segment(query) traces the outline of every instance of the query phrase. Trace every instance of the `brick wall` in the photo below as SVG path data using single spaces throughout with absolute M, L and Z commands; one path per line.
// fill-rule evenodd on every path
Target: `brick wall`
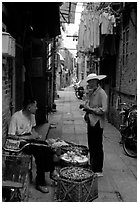
M 136 101 L 137 89 L 137 32 L 135 27 L 131 21 L 130 19 L 129 24 L 129 31 L 128 50 L 128 59 L 127 64 L 123 65 L 123 32 L 121 29 L 121 34 L 119 50 L 119 55 L 117 55 L 116 75 L 116 85 L 115 89 L 111 90 L 110 102 L 109 117 L 110 122 L 116 126 L 118 129 L 120 123 L 119 112 L 116 108 L 118 97 L 120 97 L 120 102 L 133 103 L 137 102 Z M 131 17 L 134 23 L 136 22 L 136 15 L 133 9 L 131 12 Z
M 7 58 L 3 58 L 2 63 L 2 142 L 6 141 L 5 140 L 6 134 L 7 134 L 8 126 L 11 115 L 9 107 L 11 99 L 11 85 L 10 72 L 8 64 Z
M 117 78 L 116 85 L 117 89 L 119 87 L 121 91 L 129 94 L 134 95 L 136 94 L 136 89 L 137 69 L 137 34 L 134 26 L 133 26 L 131 21 L 129 21 L 129 33 L 128 50 L 128 63 L 123 66 L 122 56 L 123 50 L 123 37 L 121 37 L 120 43 L 120 47 L 119 54 L 120 52 L 119 60 L 119 64 L 117 67 Z M 134 19 L 135 19 L 135 15 L 133 11 L 131 14 L 131 18 Z

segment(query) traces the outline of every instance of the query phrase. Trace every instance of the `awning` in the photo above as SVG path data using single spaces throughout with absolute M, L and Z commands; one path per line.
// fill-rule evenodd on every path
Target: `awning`
M 22 35 L 24 32 L 27 33 L 31 32 L 34 37 L 39 38 L 43 38 L 47 36 L 47 35 L 51 38 L 55 37 L 61 34 L 60 27 L 60 7 L 61 3 L 57 2 L 3 2 L 4 5 L 7 10 L 8 16 L 3 15 L 5 22 L 7 26 L 9 31 L 8 32 L 12 34 L 12 32 L 14 33 L 18 33 L 18 35 Z
M 77 3 L 75 2 L 64 2 L 60 8 L 60 22 L 63 23 L 69 23 L 67 24 L 71 23 L 74 23 L 75 19 L 75 15 L 76 7 Z

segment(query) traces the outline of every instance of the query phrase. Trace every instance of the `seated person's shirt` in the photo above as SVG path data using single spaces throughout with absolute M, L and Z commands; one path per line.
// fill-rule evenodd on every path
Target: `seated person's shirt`
M 22 110 L 15 112 L 11 118 L 10 124 L 9 126 L 8 135 L 23 135 L 27 133 L 31 133 L 32 129 L 32 127 L 36 126 L 35 115 L 31 114 L 30 119 L 25 116 L 22 111 Z

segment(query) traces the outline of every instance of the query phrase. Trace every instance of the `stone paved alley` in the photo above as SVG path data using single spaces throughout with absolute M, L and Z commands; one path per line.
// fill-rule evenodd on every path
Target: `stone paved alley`
M 129 157 L 125 155 L 121 145 L 119 143 L 120 138 L 120 134 L 118 130 L 113 126 L 109 123 L 107 123 L 104 132 L 104 150 L 105 154 L 104 165 L 104 176 L 98 179 L 98 198 L 93 201 L 96 202 L 137 202 L 137 160 Z M 49 123 L 42 125 L 39 130 L 41 134 L 45 137 L 48 130 L 47 138 L 60 138 L 68 141 L 73 142 L 78 144 L 87 145 L 86 123 L 84 122 L 83 115 L 83 111 L 79 109 L 79 105 L 82 101 L 76 98 L 74 92 L 73 87 L 68 87 L 62 91 L 58 91 L 59 97 L 56 101 L 56 112 L 51 114 L 49 117 Z M 48 186 L 50 192 L 47 194 L 43 194 L 35 189 L 34 182 L 30 185 L 30 189 L 29 202 L 55 202 L 55 195 L 56 187 L 53 186 L 49 177 L 48 173 L 46 173 L 46 178 Z M 55 128 L 49 128 L 51 124 L 55 126 Z M 33 179 L 35 179 L 35 170 L 34 172 Z

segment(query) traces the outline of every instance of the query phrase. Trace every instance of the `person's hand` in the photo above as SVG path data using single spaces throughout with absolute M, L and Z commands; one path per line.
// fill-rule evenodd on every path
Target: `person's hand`
M 37 140 L 42 138 L 43 137 L 36 132 L 35 131 L 32 135 L 31 139 L 37 139 Z
M 89 106 L 85 104 L 83 108 L 85 109 L 82 109 L 86 111 L 91 109 L 90 108 Z
M 84 104 L 80 104 L 79 108 L 81 109 L 84 108 Z
M 40 140 L 42 139 L 42 135 L 39 135 L 37 139 Z
M 90 109 L 86 107 L 83 109 L 83 111 L 90 112 Z
M 88 113 L 92 113 L 93 109 L 92 111 L 92 107 L 91 109 L 88 105 L 85 105 L 83 111 L 86 111 Z

